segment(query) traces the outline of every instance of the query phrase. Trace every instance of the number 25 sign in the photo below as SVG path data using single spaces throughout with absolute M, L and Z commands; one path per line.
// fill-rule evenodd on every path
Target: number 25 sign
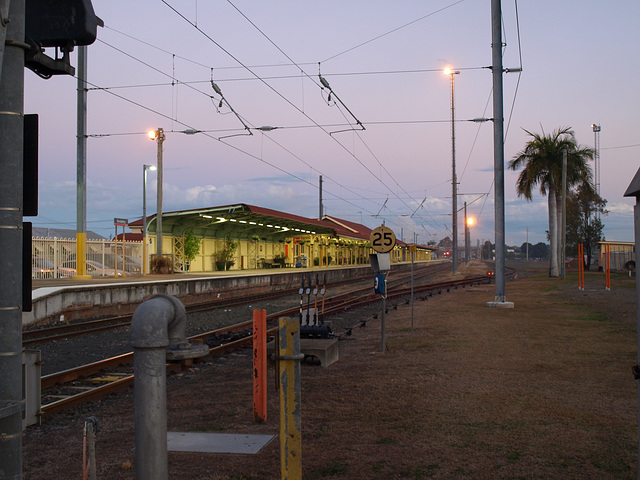
M 370 236 L 370 242 L 373 249 L 374 250 L 379 253 L 385 253 L 389 252 L 393 249 L 396 244 L 396 238 L 393 232 L 389 227 L 383 226 L 379 226 L 373 230 Z

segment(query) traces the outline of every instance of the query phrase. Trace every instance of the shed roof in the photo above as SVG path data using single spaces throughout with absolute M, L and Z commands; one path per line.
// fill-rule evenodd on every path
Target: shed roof
M 624 194 L 625 197 L 640 197 L 640 168 L 639 168 Z
M 263 207 L 241 203 L 236 204 L 198 209 L 162 213 L 162 229 L 165 234 L 179 236 L 190 230 L 196 235 L 205 238 L 223 238 L 227 235 L 233 234 L 234 238 L 249 240 L 256 237 L 272 241 L 283 240 L 294 235 L 316 234 L 335 235 L 335 231 L 330 225 L 318 220 L 299 216 Z M 154 234 L 157 227 L 155 214 L 148 219 L 148 232 Z M 142 226 L 142 219 L 130 223 L 130 226 Z

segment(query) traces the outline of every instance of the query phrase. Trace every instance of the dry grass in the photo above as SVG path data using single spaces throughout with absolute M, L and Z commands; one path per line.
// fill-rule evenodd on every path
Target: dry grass
M 358 479 L 610 479 L 637 479 L 637 387 L 629 369 L 636 361 L 634 291 L 626 287 L 635 280 L 614 276 L 612 293 L 596 288 L 600 278 L 595 273 L 587 279 L 587 294 L 577 292 L 575 278 L 551 281 L 544 276 L 527 277 L 507 284 L 507 299 L 515 303 L 515 310 L 488 309 L 484 304 L 493 298 L 493 287 L 481 286 L 415 303 L 415 332 L 410 331 L 410 309 L 405 305 L 387 315 L 387 353 L 380 353 L 380 324 L 374 323 L 341 342 L 341 361 L 326 369 L 315 366 L 303 367 L 303 464 L 305 480 Z M 269 389 L 269 421 L 262 425 L 252 425 L 249 355 L 240 354 L 202 367 L 201 373 L 170 384 L 170 430 L 277 433 L 278 403 L 273 388 Z M 248 480 L 279 479 L 279 447 L 276 440 L 257 456 L 170 454 L 170 478 Z M 81 424 L 54 420 L 45 434 L 28 434 L 25 442 L 25 479 L 78 478 Z M 120 467 L 133 458 L 131 397 L 122 397 L 95 412 L 101 420 L 98 449 L 99 478 L 115 479 L 134 478 L 134 472 Z M 76 451 L 78 461 L 61 459 L 61 452 Z

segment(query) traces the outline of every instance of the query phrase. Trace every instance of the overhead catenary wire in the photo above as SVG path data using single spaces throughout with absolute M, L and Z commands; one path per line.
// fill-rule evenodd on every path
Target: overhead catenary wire
M 164 4 L 204 36 L 215 45 L 241 65 L 245 65 L 230 52 L 213 39 L 213 38 L 201 29 L 165 0 L 162 0 Z M 333 138 L 329 132 L 321 128 L 319 124 L 278 91 L 265 81 L 249 68 L 245 66 L 246 70 L 260 80 L 270 89 L 307 118 Z M 337 143 L 351 156 L 364 166 L 361 160 L 344 145 L 340 142 L 336 140 Z M 368 171 L 386 188 L 392 193 L 395 193 L 384 181 L 367 168 Z

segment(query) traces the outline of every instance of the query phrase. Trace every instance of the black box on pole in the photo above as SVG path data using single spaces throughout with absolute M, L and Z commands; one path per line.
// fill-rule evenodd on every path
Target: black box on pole
M 38 122 L 39 122 L 37 114 L 24 115 L 23 165 L 23 216 L 38 216 Z

